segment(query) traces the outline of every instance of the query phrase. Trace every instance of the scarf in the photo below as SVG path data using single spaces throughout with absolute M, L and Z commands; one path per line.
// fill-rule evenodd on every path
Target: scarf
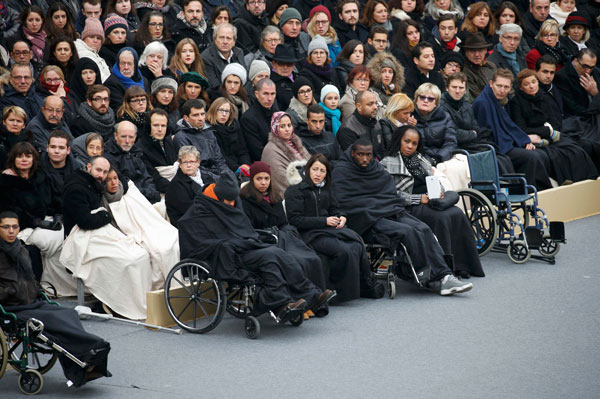
M 408 40 L 408 44 L 409 50 L 412 50 L 414 46 L 416 46 L 419 42 L 420 41 L 416 41 Z
M 114 111 L 109 107 L 107 112 L 104 114 L 100 114 L 90 107 L 87 102 L 81 102 L 79 109 L 79 115 L 92 127 L 93 131 L 101 134 L 105 140 L 106 140 L 112 136 L 115 120 Z
M 280 136 L 279 131 L 280 122 L 283 116 L 288 116 L 290 120 L 292 119 L 290 115 L 285 112 L 279 111 L 273 114 L 271 121 L 271 133 L 282 141 L 293 150 L 295 158 L 299 160 L 305 159 L 299 148 L 295 145 L 294 140 L 295 136 L 293 132 L 289 139 L 285 140 Z
M 181 21 L 188 27 L 193 29 L 197 31 L 201 34 L 205 33 L 208 27 L 208 26 L 207 22 L 203 19 L 201 21 L 198 27 L 195 28 L 191 26 L 185 18 L 183 11 L 180 11 L 177 15 L 176 17 Z
M 517 60 L 517 55 L 516 51 L 512 53 L 510 53 L 506 52 L 501 43 L 498 43 L 496 48 L 499 52 L 507 61 L 513 73 L 516 75 L 520 72 L 520 68 L 519 64 Z
M 447 91 L 442 94 L 442 98 L 444 101 L 446 103 L 452 108 L 456 110 L 460 110 L 464 102 L 464 96 L 459 100 L 455 100 Z
M 107 211 L 111 217 L 111 225 L 120 230 L 119 226 L 118 226 L 113 214 L 109 205 L 111 203 L 117 202 L 121 200 L 124 194 L 123 184 L 120 180 L 117 190 L 114 194 L 109 192 L 104 189 L 104 193 L 101 201 L 102 205 Z
M 332 74 L 333 70 L 330 64 L 327 64 L 323 66 L 318 66 L 309 62 L 305 60 L 302 67 L 303 69 L 305 68 L 309 70 L 321 78 L 331 82 L 332 78 Z
M 236 95 L 230 95 L 228 92 L 226 98 L 230 101 L 236 106 L 235 109 L 236 114 L 235 117 L 236 119 L 241 117 L 241 114 L 245 113 L 248 110 L 249 106 L 247 102 L 243 100 L 240 96 Z
M 29 40 L 32 45 L 32 49 L 34 53 L 37 60 L 42 60 L 44 55 L 44 51 L 46 44 L 46 40 L 47 36 L 46 32 L 42 29 L 36 33 L 32 32 L 27 28 L 23 26 L 22 30 L 26 38 Z
M 288 109 L 290 109 L 296 113 L 300 118 L 300 120 L 305 121 L 307 118 L 307 106 L 300 102 L 296 97 L 292 97 Z
M 133 48 L 129 47 L 124 47 L 118 52 L 115 63 L 112 68 L 112 72 L 125 87 L 128 88 L 135 85 L 139 86 L 145 90 L 144 83 L 141 72 L 138 66 L 138 57 L 137 53 Z M 129 51 L 133 54 L 134 60 L 134 77 L 132 78 L 126 77 L 121 74 L 118 64 L 120 56 L 124 51 Z
M 400 154 L 404 163 L 404 164 L 409 172 L 413 177 L 427 175 L 427 173 L 423 166 L 422 162 L 420 160 L 417 151 L 410 156 L 407 156 Z
M 440 41 L 444 46 L 445 47 L 451 51 L 454 51 L 456 45 L 458 40 L 456 36 L 450 41 L 449 42 L 445 42 L 440 39 Z
M 569 36 L 569 40 L 574 43 L 578 47 L 578 51 L 582 50 L 583 49 L 587 48 L 587 46 L 585 42 L 584 41 L 580 42 L 577 42 L 572 39 Z
M 393 27 L 391 22 L 388 18 L 385 23 L 381 24 L 382 23 L 375 23 L 370 27 L 379 26 L 380 26 L 384 28 L 389 32 L 393 31 Z
M 193 176 L 189 176 L 192 181 L 193 181 L 201 187 L 205 186 L 204 185 L 201 174 L 200 169 L 198 168 L 195 175 Z
M 50 84 L 44 80 L 43 76 L 40 73 L 39 81 L 41 86 L 53 94 L 55 94 L 58 89 L 60 85 L 61 84 Z M 70 90 L 64 83 L 63 88 L 65 91 L 65 98 L 70 105 L 72 103 L 68 97 L 68 93 L 71 91 Z
M 319 104 L 323 109 L 327 118 L 330 118 L 332 122 L 332 129 L 334 136 L 336 136 L 338 131 L 341 126 L 341 110 L 337 109 L 332 110 L 327 107 L 324 103 L 320 102 L 319 103 Z
M 0 251 L 6 254 L 10 261 L 14 263 L 18 276 L 23 277 L 29 280 L 34 280 L 35 278 L 32 268 L 31 262 L 28 256 L 24 255 L 28 252 L 23 250 L 23 246 L 20 240 L 16 239 L 13 243 L 8 243 L 1 239 L 0 240 Z
M 538 50 L 541 55 L 549 54 L 555 58 L 559 64 L 566 65 L 570 60 L 570 55 L 561 47 L 559 42 L 555 47 L 551 47 L 538 40 L 537 39 L 534 48 Z

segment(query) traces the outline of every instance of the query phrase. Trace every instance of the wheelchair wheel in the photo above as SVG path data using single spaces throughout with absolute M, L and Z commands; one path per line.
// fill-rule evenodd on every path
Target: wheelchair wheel
M 28 363 L 27 368 L 37 370 L 40 374 L 44 374 L 48 372 L 55 364 L 58 359 L 58 355 L 57 352 L 41 343 L 36 342 L 31 345 L 32 349 L 28 356 Z M 21 352 L 21 360 L 24 354 Z
M 396 285 L 395 281 L 392 281 L 388 280 L 388 295 L 389 299 L 394 299 L 396 295 Z
M 551 240 L 550 236 L 547 232 L 542 238 L 542 242 L 538 250 L 540 254 L 546 257 L 552 257 L 558 254 L 560 247 L 560 243 L 555 241 Z
M 216 327 L 222 319 L 225 311 L 227 298 L 222 283 L 209 277 L 209 269 L 205 263 L 188 260 L 183 260 L 176 264 L 168 274 L 166 279 L 164 292 L 166 305 L 170 315 L 178 325 L 189 332 L 198 333 L 207 333 Z
M 0 377 L 1 379 L 6 369 L 8 358 L 8 348 L 5 336 L 3 331 L 1 329 L 0 332 Z
M 43 386 L 43 378 L 41 374 L 37 370 L 31 369 L 26 369 L 23 373 L 19 375 L 18 380 L 18 384 L 19 388 L 24 394 L 29 395 L 34 395 L 40 392 Z
M 510 244 L 507 248 L 507 254 L 511 261 L 517 264 L 522 264 L 528 261 L 531 256 L 531 252 L 523 240 L 516 240 Z
M 259 336 L 260 332 L 260 324 L 257 318 L 253 316 L 247 316 L 245 322 L 245 332 L 246 334 L 249 339 L 255 339 Z
M 472 189 L 462 189 L 457 191 L 459 198 L 457 205 L 462 209 L 471 225 L 475 238 L 477 250 L 480 256 L 487 254 L 493 247 L 498 237 L 498 233 L 499 229 L 496 211 L 489 199 L 480 192 Z

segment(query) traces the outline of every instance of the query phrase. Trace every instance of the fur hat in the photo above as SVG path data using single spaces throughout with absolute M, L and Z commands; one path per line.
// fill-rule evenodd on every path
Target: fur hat
M 100 36 L 104 42 L 105 37 L 104 30 L 101 23 L 99 19 L 93 18 L 86 18 L 85 22 L 85 26 L 81 34 L 81 39 L 84 40 L 90 36 Z
M 113 29 L 120 28 L 125 29 L 126 32 L 128 32 L 128 24 L 126 20 L 122 17 L 115 14 L 111 14 L 104 20 L 104 30 L 106 37 L 110 34 Z
M 252 61 L 252 62 L 249 69 L 248 77 L 251 82 L 258 74 L 262 72 L 267 72 L 270 76 L 271 70 L 268 65 L 265 61 L 256 59 L 258 60 L 256 60 Z
M 321 90 L 320 101 L 323 102 L 326 96 L 331 93 L 336 93 L 338 96 L 338 100 L 340 99 L 340 95 L 339 90 L 336 86 L 329 84 L 324 86 Z
M 327 44 L 325 40 L 322 36 L 318 35 L 317 34 L 309 44 L 308 49 L 308 55 L 310 55 L 314 50 L 318 49 L 322 49 L 326 52 L 328 57 L 329 57 L 329 49 Z
M 246 84 L 247 78 L 247 73 L 245 68 L 241 64 L 237 63 L 229 63 L 223 70 L 221 76 L 221 80 L 223 84 L 227 76 L 232 75 L 232 74 L 240 78 L 242 86 Z
M 219 199 L 220 200 L 227 200 L 231 201 L 236 200 L 239 194 L 239 188 L 237 179 L 232 171 L 227 170 L 220 175 L 220 176 L 214 187 L 214 192 Z
M 288 21 L 292 19 L 296 19 L 301 22 L 302 21 L 302 17 L 299 11 L 296 9 L 292 7 L 287 7 L 289 8 L 285 9 L 281 15 L 279 23 L 279 27 L 281 27 Z
M 155 79 L 151 85 L 151 94 L 155 94 L 156 93 L 163 89 L 167 88 L 172 89 L 174 93 L 176 93 L 178 88 L 178 86 L 177 82 L 173 78 L 166 76 L 162 76 L 162 77 Z

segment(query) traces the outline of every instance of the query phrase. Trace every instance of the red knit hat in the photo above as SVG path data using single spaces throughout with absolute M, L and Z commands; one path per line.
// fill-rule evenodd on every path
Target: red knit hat
M 256 174 L 263 172 L 268 174 L 271 175 L 271 171 L 270 167 L 267 163 L 260 161 L 255 161 L 250 167 L 250 179 L 252 180 Z
M 309 14 L 309 20 L 312 20 L 313 15 L 318 12 L 322 12 L 326 14 L 331 25 L 332 20 L 330 12 L 326 7 L 322 5 L 318 5 L 313 8 L 312 9 Z

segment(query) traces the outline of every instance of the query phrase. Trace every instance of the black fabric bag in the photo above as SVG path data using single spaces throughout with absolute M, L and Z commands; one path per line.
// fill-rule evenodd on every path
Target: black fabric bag
M 429 206 L 433 209 L 441 211 L 449 208 L 454 205 L 458 202 L 459 198 L 458 194 L 454 191 L 444 191 L 444 198 L 430 199 Z

